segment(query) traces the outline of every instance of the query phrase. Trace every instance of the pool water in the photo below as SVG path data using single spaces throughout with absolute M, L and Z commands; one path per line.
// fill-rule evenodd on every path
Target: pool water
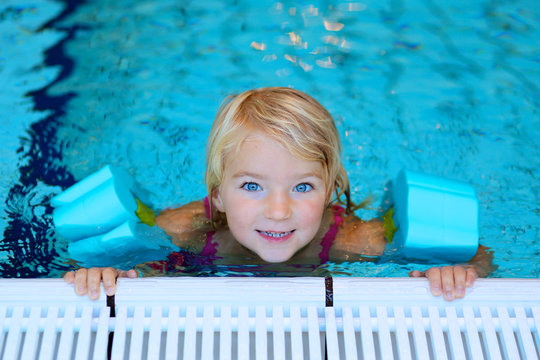
M 56 277 L 75 263 L 67 257 L 67 242 L 53 235 L 49 199 L 71 184 L 107 164 L 123 167 L 147 190 L 155 210 L 178 205 L 206 196 L 203 180 L 205 142 L 217 108 L 226 95 L 261 86 L 291 86 L 310 93 L 334 114 L 344 145 L 344 162 L 353 186 L 353 199 L 359 201 L 371 194 L 376 198 L 372 207 L 358 212 L 365 220 L 377 216 L 390 182 L 402 168 L 469 182 L 477 191 L 480 207 L 480 242 L 494 250 L 497 269 L 492 277 L 540 277 L 540 213 L 539 209 L 540 127 L 540 3 L 535 0 L 513 1 L 455 1 L 451 3 L 439 0 L 389 1 L 270 1 L 86 0 L 3 0 L 0 5 L 0 100 L 1 104 L 0 213 L 0 277 Z M 424 269 L 426 265 L 395 262 L 330 264 L 306 273 L 363 276 L 405 276 L 412 269 Z M 197 269 L 199 275 L 250 274 L 248 267 Z

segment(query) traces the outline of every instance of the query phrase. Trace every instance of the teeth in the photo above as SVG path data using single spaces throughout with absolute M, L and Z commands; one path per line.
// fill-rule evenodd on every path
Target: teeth
M 280 238 L 288 235 L 293 232 L 292 231 L 284 232 L 271 232 L 261 231 L 261 233 L 267 236 L 270 236 L 276 238 Z

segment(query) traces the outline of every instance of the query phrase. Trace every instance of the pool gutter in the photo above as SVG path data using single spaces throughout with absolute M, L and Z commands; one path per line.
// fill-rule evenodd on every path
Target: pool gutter
M 330 280 L 322 278 L 183 278 L 120 279 L 116 296 L 108 298 L 103 295 L 96 301 L 75 295 L 72 287 L 59 279 L 0 279 L 0 359 L 33 358 L 86 358 L 90 355 L 99 358 L 175 358 L 182 354 L 184 359 L 207 358 L 324 358 L 325 353 L 331 358 L 389 358 L 412 359 L 428 357 L 438 359 L 456 358 L 523 359 L 537 359 L 540 355 L 540 279 L 479 279 L 463 299 L 449 302 L 431 295 L 426 279 L 395 278 L 334 278 Z

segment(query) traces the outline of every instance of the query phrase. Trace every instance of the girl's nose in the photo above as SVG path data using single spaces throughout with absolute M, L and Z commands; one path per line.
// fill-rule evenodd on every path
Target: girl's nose
M 291 200 L 287 195 L 283 194 L 271 194 L 267 200 L 264 212 L 265 217 L 269 219 L 276 220 L 285 220 L 289 218 L 292 214 L 292 210 L 290 200 Z

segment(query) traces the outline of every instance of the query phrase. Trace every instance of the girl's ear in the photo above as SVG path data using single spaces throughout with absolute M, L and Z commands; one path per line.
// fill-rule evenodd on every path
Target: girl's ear
M 217 187 L 213 189 L 212 194 L 212 202 L 216 209 L 221 212 L 225 212 L 223 202 L 220 195 L 219 191 L 219 187 Z

